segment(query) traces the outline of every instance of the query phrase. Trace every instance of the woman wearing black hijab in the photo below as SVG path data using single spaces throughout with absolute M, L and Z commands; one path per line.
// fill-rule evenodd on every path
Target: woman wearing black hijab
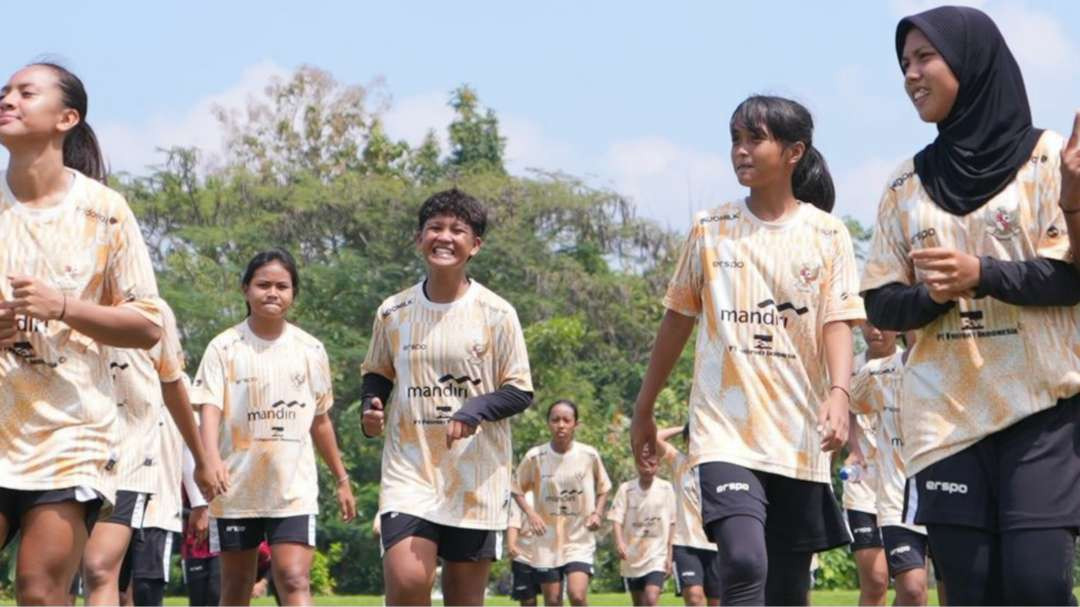
M 862 284 L 869 322 L 883 329 L 919 333 L 905 368 L 900 409 L 904 456 L 909 474 L 904 522 L 927 525 L 932 553 L 943 574 L 950 604 L 1065 604 L 1071 601 L 1073 548 L 1080 515 L 1080 354 L 1074 349 L 1078 329 L 1073 307 L 1080 301 L 1080 275 L 1070 262 L 1062 197 L 1064 141 L 1060 135 L 1034 128 L 1019 67 L 991 18 L 972 8 L 942 7 L 902 19 L 896 31 L 896 49 L 907 92 L 922 120 L 938 124 L 938 137 L 895 172 L 885 187 Z

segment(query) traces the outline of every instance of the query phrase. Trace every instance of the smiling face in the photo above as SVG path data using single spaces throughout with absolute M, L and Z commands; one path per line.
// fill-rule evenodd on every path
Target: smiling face
M 467 222 L 453 215 L 441 214 L 433 216 L 426 220 L 416 238 L 417 248 L 427 263 L 430 270 L 451 270 L 463 268 L 472 257 L 480 251 L 481 240 Z
M 279 261 L 271 261 L 256 270 L 250 282 L 244 288 L 245 299 L 250 307 L 252 316 L 260 319 L 277 320 L 283 319 L 293 302 L 294 294 L 294 285 L 289 271 Z
M 33 139 L 37 140 L 64 135 L 80 121 L 78 112 L 65 106 L 57 72 L 48 66 L 35 65 L 18 70 L 0 90 L 0 143 L 9 148 L 21 140 Z
M 905 90 L 923 121 L 930 123 L 940 123 L 948 117 L 955 102 L 959 88 L 959 82 L 944 58 L 920 30 L 913 28 L 907 32 L 901 58 L 901 67 L 904 73 L 904 82 Z
M 801 142 L 790 145 L 786 145 L 772 136 L 764 125 L 752 128 L 736 121 L 731 128 L 731 161 L 740 185 L 751 188 L 769 187 L 781 179 L 790 182 L 792 172 L 805 151 L 805 145 Z

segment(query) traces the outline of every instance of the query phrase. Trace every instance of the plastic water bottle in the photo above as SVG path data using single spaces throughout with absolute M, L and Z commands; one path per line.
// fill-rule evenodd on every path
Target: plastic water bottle
M 863 466 L 853 465 L 851 466 L 845 466 L 840 469 L 838 473 L 840 480 L 847 482 L 858 482 L 866 475 Z

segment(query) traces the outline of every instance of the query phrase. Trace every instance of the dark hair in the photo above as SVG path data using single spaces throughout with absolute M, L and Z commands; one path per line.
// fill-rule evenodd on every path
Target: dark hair
M 418 214 L 418 231 L 422 231 L 426 222 L 432 217 L 440 215 L 450 215 L 462 220 L 470 226 L 477 237 L 483 237 L 487 224 L 487 212 L 483 205 L 474 197 L 455 187 L 449 190 L 438 192 L 430 196 L 422 205 Z
M 809 111 L 802 105 L 790 99 L 773 96 L 754 95 L 749 97 L 738 105 L 731 118 L 730 125 L 733 131 L 736 125 L 741 125 L 755 135 L 763 137 L 769 135 L 776 140 L 789 145 L 802 141 L 806 149 L 792 176 L 792 189 L 796 198 L 809 203 L 826 212 L 831 212 L 835 202 L 835 188 L 825 159 L 812 143 L 813 129 L 813 119 Z
M 246 290 L 258 269 L 273 262 L 279 262 L 288 272 L 291 278 L 294 297 L 300 293 L 300 280 L 295 260 L 288 251 L 280 248 L 273 248 L 256 254 L 249 262 L 241 280 L 241 287 Z M 251 313 L 250 305 L 245 302 L 249 317 Z
M 65 136 L 62 152 L 64 165 L 76 170 L 93 179 L 105 183 L 108 176 L 108 170 L 95 133 L 87 121 L 88 97 L 82 81 L 70 71 L 57 63 L 43 61 L 30 64 L 30 66 L 40 66 L 50 68 L 56 73 L 64 107 L 75 110 L 79 115 L 79 122 Z
M 574 422 L 578 421 L 578 407 L 574 402 L 568 399 L 560 399 L 553 402 L 548 408 L 546 416 L 549 420 L 552 411 L 556 405 L 566 405 L 572 409 L 574 416 Z
M 683 427 L 680 433 L 683 439 L 687 443 L 689 443 L 690 437 L 690 425 L 688 421 Z

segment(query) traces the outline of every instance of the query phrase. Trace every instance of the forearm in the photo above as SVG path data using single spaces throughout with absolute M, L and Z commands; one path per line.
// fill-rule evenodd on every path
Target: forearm
M 534 514 L 533 510 L 530 506 L 522 493 L 513 492 L 512 496 L 514 500 L 518 506 L 527 516 Z
M 1080 273 L 1075 266 L 1065 261 L 1043 258 L 1021 261 L 1004 261 L 989 257 L 980 257 L 980 280 L 975 293 L 976 297 L 988 296 L 1013 305 L 1024 306 L 1073 306 L 1080 303 Z
M 201 419 L 199 429 L 200 436 L 202 440 L 202 444 L 207 457 L 212 457 L 216 459 L 220 459 L 219 443 L 219 426 L 221 418 L 221 410 L 211 405 L 202 405 L 200 408 L 200 415 Z
M 608 496 L 608 493 L 600 493 L 596 498 L 594 511 L 598 516 L 603 517 Z
M 313 442 L 322 459 L 331 470 L 338 482 L 348 478 L 348 475 L 340 455 L 333 426 L 328 414 L 316 415 L 312 425 L 311 432 Z
M 623 536 L 622 525 L 620 521 L 612 521 L 613 538 L 618 551 L 626 552 L 626 545 Z
M 636 401 L 634 415 L 652 417 L 654 410 L 655 400 L 665 384 L 680 356 L 689 338 L 695 323 L 695 319 L 678 313 L 671 310 L 667 310 L 662 321 L 650 356 L 650 360 Z
M 103 345 L 124 348 L 150 349 L 161 339 L 161 328 L 135 310 L 125 306 L 105 306 L 67 296 L 65 301 L 62 321 L 76 331 Z
M 823 328 L 823 340 L 826 358 L 826 364 L 832 386 L 839 386 L 850 397 L 850 383 L 852 374 L 853 352 L 852 330 L 847 321 L 836 321 L 825 324 Z
M 452 416 L 453 420 L 461 421 L 471 426 L 478 426 L 482 421 L 493 422 L 513 416 L 526 410 L 532 402 L 533 393 L 524 391 L 512 386 L 506 385 L 493 392 L 470 399 Z
M 921 283 L 911 287 L 900 283 L 891 283 L 863 293 L 865 307 L 869 323 L 882 330 L 903 331 L 919 329 L 927 325 L 954 307 L 954 302 L 939 304 L 931 298 L 925 285 Z
M 192 509 L 207 506 L 207 501 L 201 492 L 194 478 L 195 461 L 191 452 L 185 447 L 183 454 L 182 480 L 184 489 L 187 494 L 190 505 Z
M 169 412 L 194 460 L 200 466 L 205 463 L 206 454 L 203 445 L 186 388 L 182 379 L 173 382 L 161 383 L 161 388 L 165 406 Z

